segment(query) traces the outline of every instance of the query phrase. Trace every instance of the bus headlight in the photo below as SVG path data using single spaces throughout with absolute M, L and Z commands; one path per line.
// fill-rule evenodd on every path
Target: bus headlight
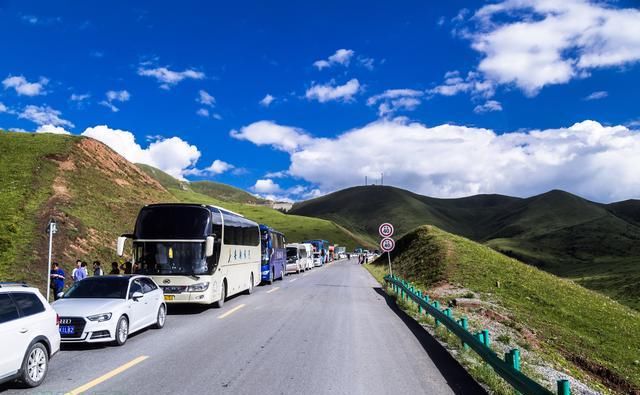
M 198 283 L 191 285 L 187 287 L 187 292 L 202 292 L 207 290 L 209 286 L 209 282 L 204 282 L 202 283 Z

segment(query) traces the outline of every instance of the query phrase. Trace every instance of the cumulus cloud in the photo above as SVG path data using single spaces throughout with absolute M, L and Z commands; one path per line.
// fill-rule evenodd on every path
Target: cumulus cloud
M 276 183 L 270 179 L 259 179 L 251 189 L 257 193 L 266 194 L 274 194 L 283 192 L 282 188 Z
M 495 92 L 495 86 L 493 82 L 485 79 L 477 72 L 470 72 L 464 77 L 462 77 L 459 71 L 455 70 L 445 73 L 444 80 L 442 84 L 428 90 L 427 92 L 431 96 L 435 95 L 452 96 L 462 93 L 470 93 L 475 97 L 483 97 L 487 98 L 493 96 Z
M 211 95 L 207 92 L 204 90 L 199 90 L 199 94 L 196 100 L 199 103 L 206 106 L 214 107 L 216 103 L 216 101 L 215 97 Z
M 212 162 L 211 165 L 203 169 L 194 168 L 185 170 L 183 174 L 185 175 L 206 176 L 213 176 L 225 173 L 226 172 L 235 169 L 235 166 L 227 162 L 217 159 Z
M 314 139 L 301 129 L 289 126 L 279 125 L 272 121 L 259 121 L 243 127 L 239 130 L 232 130 L 230 133 L 231 137 L 241 140 L 249 141 L 257 145 L 270 145 L 277 149 L 288 152 L 292 152 L 309 143 Z
M 357 94 L 360 90 L 360 82 L 356 79 L 351 79 L 343 85 L 335 85 L 335 81 L 332 80 L 330 83 L 322 85 L 323 84 L 314 84 L 307 90 L 305 95 L 308 100 L 316 100 L 322 103 L 335 100 L 347 102 L 353 100 L 353 96 Z
M 196 146 L 192 145 L 178 137 L 174 137 L 156 140 L 150 143 L 146 148 L 142 148 L 136 141 L 134 134 L 126 130 L 112 129 L 105 125 L 100 125 L 87 128 L 81 135 L 93 138 L 102 142 L 124 157 L 129 161 L 133 163 L 141 163 L 150 165 L 160 169 L 177 178 L 184 179 L 184 175 L 188 173 L 189 169 L 193 169 L 201 154 Z
M 168 90 L 173 86 L 186 79 L 193 79 L 200 80 L 204 78 L 205 74 L 202 72 L 191 69 L 187 69 L 182 71 L 173 71 L 166 67 L 147 68 L 141 65 L 138 69 L 138 75 L 155 78 L 160 84 L 160 88 Z
M 0 113 L 7 112 L 9 110 L 8 107 L 1 102 L 0 103 Z
M 258 103 L 264 107 L 269 107 L 275 99 L 275 97 L 270 94 L 266 94 L 264 98 Z
M 208 109 L 204 108 L 201 108 L 196 111 L 197 116 L 198 115 L 204 117 L 209 117 L 210 114 Z
M 110 109 L 113 112 L 118 112 L 119 108 L 113 102 L 125 102 L 129 100 L 131 96 L 127 90 L 123 90 L 117 91 L 111 90 L 106 92 L 105 97 L 106 95 L 106 99 L 98 103 Z
M 640 10 L 633 8 L 617 8 L 604 2 L 592 2 L 585 0 L 557 1 L 516 0 L 506 0 L 483 6 L 477 11 L 472 19 L 477 23 L 477 28 L 465 34 L 471 41 L 473 49 L 483 55 L 477 69 L 485 78 L 500 84 L 511 84 L 520 88 L 528 95 L 534 95 L 545 86 L 566 83 L 573 79 L 587 77 L 592 70 L 601 68 L 626 65 L 640 61 Z
M 28 82 L 24 76 L 12 76 L 10 75 L 2 81 L 5 90 L 11 88 L 15 90 L 18 95 L 31 96 L 35 96 L 47 94 L 44 89 L 47 84 L 50 81 L 46 78 L 42 77 L 36 82 Z
M 74 127 L 73 123 L 67 120 L 61 118 L 61 112 L 45 105 L 46 106 L 27 105 L 21 113 L 18 114 L 18 118 L 26 119 L 40 125 L 48 125 L 59 126 Z
M 44 124 L 46 125 L 41 125 L 36 129 L 35 133 L 45 133 L 58 134 L 62 134 L 66 135 L 71 134 L 70 132 L 66 130 L 62 127 L 49 124 Z
M 289 152 L 291 163 L 287 174 L 314 184 L 324 193 L 362 183 L 365 176 L 376 178 L 384 171 L 386 181 L 394 185 L 432 196 L 443 197 L 458 197 L 481 193 L 499 193 L 520 196 L 528 196 L 559 188 L 598 201 L 615 201 L 640 196 L 640 133 L 623 126 L 605 126 L 595 121 L 587 120 L 568 127 L 499 134 L 489 129 L 446 124 L 429 127 L 424 124 L 382 119 L 363 127 L 354 129 L 330 139 L 307 137 L 307 141 L 293 149 L 285 149 L 275 140 L 271 143 L 274 148 Z
M 584 100 L 590 101 L 593 100 L 597 100 L 605 98 L 608 96 L 608 92 L 604 91 L 596 91 L 585 97 Z
M 72 101 L 81 102 L 90 98 L 90 94 L 86 93 L 88 94 L 71 94 L 70 99 Z
M 474 110 L 475 113 L 482 113 L 491 112 L 502 111 L 502 107 L 501 103 L 495 100 L 489 100 L 484 103 L 475 107 Z
M 319 60 L 313 63 L 313 64 L 318 70 L 322 70 L 324 68 L 328 68 L 334 65 L 339 65 L 348 66 L 355 52 L 350 49 L 338 49 L 335 53 L 330 56 L 325 60 Z
M 380 94 L 372 96 L 367 100 L 367 105 L 372 106 L 378 104 L 378 112 L 379 116 L 383 117 L 401 110 L 407 111 L 411 111 L 421 104 L 420 97 L 424 96 L 424 92 L 411 89 L 390 89 Z

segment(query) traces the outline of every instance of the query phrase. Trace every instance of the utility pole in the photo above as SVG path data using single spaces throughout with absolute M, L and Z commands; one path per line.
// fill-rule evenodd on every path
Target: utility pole
M 365 177 L 365 186 L 369 185 L 368 184 L 368 180 L 366 175 Z
M 52 219 L 50 219 L 47 229 L 47 231 L 49 234 L 49 240 L 48 261 L 48 265 L 46 274 L 47 278 L 47 301 L 48 303 L 50 298 L 51 282 L 51 275 L 50 277 L 52 258 L 52 246 L 53 234 L 57 233 L 57 226 L 56 222 Z

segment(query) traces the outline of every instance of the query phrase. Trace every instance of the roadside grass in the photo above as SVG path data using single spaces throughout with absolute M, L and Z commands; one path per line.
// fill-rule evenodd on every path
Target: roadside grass
M 482 299 L 495 303 L 508 311 L 515 327 L 527 329 L 535 335 L 536 346 L 559 368 L 566 369 L 577 377 L 595 376 L 604 386 L 619 392 L 631 392 L 640 388 L 640 366 L 637 362 L 640 348 L 640 314 L 598 293 L 586 289 L 571 281 L 559 278 L 500 254 L 487 247 L 464 238 L 450 234 L 431 226 L 423 226 L 411 232 L 398 242 L 392 264 L 395 273 L 425 290 L 445 282 L 473 291 Z M 387 269 L 386 259 L 378 264 L 367 266 L 380 282 Z M 522 347 L 532 347 L 523 343 Z
M 53 159 L 59 159 L 67 155 L 76 139 L 70 136 L 39 135 L 36 138 L 34 134 L 4 132 L 0 131 L 0 185 L 0 279 L 27 280 L 31 274 L 31 263 L 35 260 L 32 249 L 34 240 L 44 237 L 45 229 L 40 229 L 38 221 L 39 214 L 46 215 L 40 211 L 53 193 L 51 186 L 56 174 L 58 165 Z

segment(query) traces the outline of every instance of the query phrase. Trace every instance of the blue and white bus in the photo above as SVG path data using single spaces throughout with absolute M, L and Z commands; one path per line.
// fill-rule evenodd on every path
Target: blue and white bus
M 265 225 L 260 224 L 262 264 L 261 262 L 261 277 L 262 281 L 272 285 L 275 279 L 284 279 L 286 272 L 286 241 L 283 234 Z
M 122 257 L 126 239 L 131 238 L 133 242 L 133 272 L 150 275 L 163 290 L 165 301 L 169 303 L 188 303 L 209 304 L 213 303 L 220 308 L 227 297 L 244 291 L 250 294 L 255 286 L 260 283 L 260 232 L 258 224 L 226 209 L 208 205 L 169 203 L 146 205 L 140 210 L 135 225 L 134 233 L 118 237 L 117 252 Z
M 317 239 L 315 240 L 307 240 L 302 243 L 308 243 L 312 245 L 314 250 L 314 253 L 318 253 L 320 257 L 321 263 L 323 265 L 328 263 L 329 253 L 329 249 L 330 243 L 326 240 Z

